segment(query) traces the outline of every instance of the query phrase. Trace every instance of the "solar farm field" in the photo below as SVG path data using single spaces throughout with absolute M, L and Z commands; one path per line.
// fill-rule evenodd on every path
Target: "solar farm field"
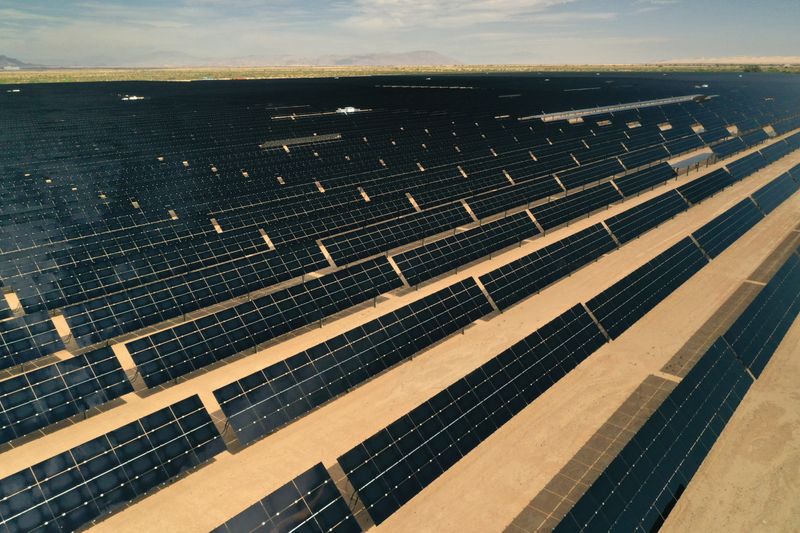
M 773 474 L 799 455 L 768 435 L 796 427 L 797 354 L 800 347 L 800 77 L 776 74 L 551 72 L 372 76 L 268 80 L 7 84 L 0 95 L 0 531 L 509 531 L 689 530 L 709 525 L 700 505 L 724 483 L 756 502 L 744 510 L 727 492 L 713 503 L 730 525 L 759 522 L 768 508 L 780 525 L 797 518 Z M 761 446 L 757 458 L 741 450 L 737 442 Z M 738 477 L 723 466 L 742 463 Z M 773 420 L 758 413 L 783 408 Z

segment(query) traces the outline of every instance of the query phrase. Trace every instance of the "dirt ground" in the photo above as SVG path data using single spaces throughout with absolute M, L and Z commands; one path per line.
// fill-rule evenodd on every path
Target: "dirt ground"
M 587 300 L 799 161 L 797 152 L 719 194 L 510 309 L 478 323 L 286 427 L 236 453 L 224 452 L 209 464 L 99 523 L 92 531 L 209 531 L 319 461 L 329 467 L 347 450 L 570 307 Z M 608 343 L 376 529 L 395 532 L 500 532 L 647 376 L 656 373 L 800 220 L 800 194 L 795 195 L 613 343 Z M 122 405 L 3 453 L 0 478 L 198 392 L 211 412 L 217 408 L 210 391 L 473 274 L 479 275 L 665 191 L 663 187 L 460 271 L 413 290 L 398 291 L 367 307 L 269 347 L 256 354 L 230 362 L 154 393 L 127 395 Z M 759 421 L 767 432 L 781 406 L 785 410 L 781 417 L 795 432 L 798 413 L 776 396 L 767 399 L 779 407 L 767 412 L 749 407 L 749 395 L 740 409 L 745 413 L 769 413 Z M 695 489 L 691 484 L 675 513 L 674 523 L 700 525 L 703 512 L 683 501 L 691 499 Z M 794 450 L 794 463 L 773 463 L 787 472 L 786 486 L 796 487 L 799 481 L 796 443 L 784 446 Z M 696 476 L 700 487 L 734 474 L 714 469 L 712 460 Z M 747 471 L 757 472 L 755 463 L 749 470 L 736 471 L 745 495 L 757 489 Z M 798 370 L 796 364 L 783 377 L 787 395 Z M 738 412 L 728 433 L 743 427 Z M 797 506 L 786 511 L 775 516 L 797 517 Z M 730 519 L 732 524 L 748 522 L 744 516 Z M 800 327 L 794 326 L 795 353 Z M 666 189 L 686 182 L 683 176 Z M 781 486 L 773 472 L 776 492 Z

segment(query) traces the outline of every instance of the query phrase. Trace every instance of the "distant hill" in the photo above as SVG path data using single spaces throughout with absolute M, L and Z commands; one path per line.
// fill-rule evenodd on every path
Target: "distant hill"
M 660 62 L 664 64 L 726 64 L 745 65 L 749 64 L 758 65 L 773 65 L 800 64 L 800 56 L 726 56 L 728 57 L 702 58 L 678 59 Z
M 18 68 L 20 69 L 33 68 L 37 67 L 37 65 L 26 63 L 17 59 L 9 57 L 4 55 L 0 55 L 0 69 L 9 68 Z
M 308 64 L 312 65 L 329 66 L 405 66 L 451 65 L 460 64 L 460 62 L 437 52 L 428 50 L 394 53 L 380 53 L 345 56 L 337 56 L 333 55 L 320 57 Z
M 122 61 L 103 56 L 85 58 L 81 64 L 72 66 L 95 67 L 170 68 L 211 67 L 219 66 L 232 67 L 293 66 L 428 66 L 457 65 L 461 62 L 434 51 L 426 50 L 392 53 L 377 53 L 354 55 L 340 55 L 308 56 L 256 54 L 240 57 L 203 57 L 180 51 L 162 50 L 141 55 Z

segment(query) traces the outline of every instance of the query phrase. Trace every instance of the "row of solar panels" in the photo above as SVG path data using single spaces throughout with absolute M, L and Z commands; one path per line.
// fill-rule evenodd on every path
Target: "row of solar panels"
M 191 273 L 190 279 L 178 278 L 147 286 L 146 291 L 137 289 L 137 300 L 145 301 L 146 305 L 132 306 L 133 299 L 126 292 L 66 309 L 66 314 L 80 344 L 85 345 L 114 337 L 252 290 L 270 283 L 252 280 L 248 285 L 246 275 L 253 277 L 249 262 L 256 261 L 255 267 L 268 281 L 270 273 L 279 280 L 286 272 L 269 272 L 273 262 L 283 268 L 287 259 L 273 253 L 263 252 L 255 256 L 235 260 L 220 267 L 210 267 L 203 273 Z M 90 269 L 84 268 L 80 275 L 47 283 L 42 273 L 36 274 L 37 284 L 21 288 L 22 303 L 29 311 L 57 307 L 73 301 L 82 301 L 98 291 L 108 293 L 127 285 L 137 285 L 157 276 L 146 262 L 141 268 L 127 272 L 118 265 L 99 271 L 99 265 Z M 408 216 L 400 222 L 392 222 L 369 228 L 337 238 L 330 243 L 338 260 L 344 262 L 369 255 L 386 246 L 396 246 L 412 239 L 417 225 L 432 233 L 443 228 L 434 226 L 438 216 L 435 210 Z M 647 176 L 630 175 L 618 179 L 618 186 L 623 193 L 630 194 L 668 177 L 672 171 L 664 165 L 647 171 Z M 191 254 L 186 258 L 186 249 L 173 256 L 175 265 L 168 265 L 164 272 L 172 275 L 194 267 Z M 554 217 L 557 222 L 563 220 L 563 212 L 582 200 L 578 197 L 571 200 L 563 200 L 541 215 L 546 222 L 554 210 L 562 213 Z M 559 191 L 557 185 L 549 180 L 549 187 L 543 188 L 537 184 L 539 194 L 527 198 L 528 202 Z M 481 212 L 481 203 L 476 210 L 479 217 L 509 207 L 507 203 L 494 205 L 490 212 Z M 295 268 L 307 271 L 321 265 L 322 258 L 317 256 L 317 263 Z M 523 190 L 514 190 L 515 198 L 505 198 L 515 203 L 523 201 L 519 194 Z M 97 279 L 97 271 L 110 273 L 103 281 Z M 450 207 L 451 217 L 459 211 Z M 204 286 L 204 274 L 211 277 Z M 298 258 L 290 257 L 288 261 L 298 261 Z M 448 226 L 459 221 L 451 219 Z M 443 213 L 438 219 L 448 218 Z M 613 191 L 604 191 L 613 196 Z
M 571 309 L 372 436 L 341 456 L 339 462 L 372 520 L 380 524 L 496 430 L 606 342 L 606 338 L 586 309 L 591 311 L 611 339 L 620 335 L 709 262 L 696 242 L 687 237 L 587 302 Z M 784 319 L 782 323 L 787 329 L 792 321 Z
M 213 392 L 241 442 L 251 442 L 407 358 L 491 312 L 491 305 L 470 277 L 301 353 Z M 111 349 L 103 348 L 0 383 L 0 421 L 4 443 L 109 401 L 132 390 Z M 617 247 L 603 227 L 595 225 L 481 277 L 481 281 L 501 310 L 578 269 Z M 715 257 L 763 217 L 800 189 L 800 181 L 787 172 L 752 194 L 753 201 L 746 198 L 692 234 L 708 257 Z M 191 336 L 176 328 L 167 332 L 169 340 L 157 334 L 129 345 L 136 358 L 145 361 L 141 369 L 150 387 L 236 353 L 242 344 L 218 344 L 223 353 L 205 354 L 209 344 L 197 343 L 198 356 L 193 356 Z M 677 192 L 671 191 L 607 220 L 607 225 L 622 244 L 683 211 L 688 207 Z M 148 372 L 150 362 L 134 348 L 142 344 L 152 351 L 165 351 L 171 345 L 173 352 L 159 359 L 155 373 Z M 614 298 L 605 303 L 598 295 L 598 315 L 616 313 Z M 197 339 L 222 333 L 223 327 L 201 329 L 198 323 L 190 330 L 203 332 Z M 508 224 L 532 227 L 524 213 L 508 218 Z M 624 318 L 609 318 L 608 332 L 614 336 Z M 174 339 L 190 350 L 181 356 Z M 254 338 L 245 345 L 250 348 L 258 338 Z M 230 342 L 234 329 L 226 337 Z
M 746 372 L 759 377 L 791 325 L 800 313 L 800 250 L 796 250 L 728 330 L 716 340 L 680 383 L 574 505 L 556 528 L 557 532 L 606 530 L 653 531 L 663 523 L 720 435 L 754 380 Z
M 297 327 L 308 324 L 341 309 L 340 298 L 332 298 L 333 307 L 314 305 L 298 315 L 293 314 L 284 306 L 296 306 L 300 295 L 341 289 L 342 279 L 361 278 L 360 284 L 351 285 L 350 302 L 364 301 L 400 284 L 386 263 L 376 262 L 345 270 L 193 322 L 129 343 L 128 347 L 148 386 L 154 386 L 176 378 L 242 351 Z M 481 281 L 496 304 L 503 309 L 541 289 L 617 247 L 610 234 L 597 224 L 482 276 Z M 81 399 L 82 378 L 75 382 L 76 391 L 69 391 L 72 385 L 53 387 L 53 376 L 70 374 L 55 365 L 4 383 L 13 399 L 4 403 L 4 442 L 90 408 L 77 400 L 64 400 L 70 395 Z M 800 187 L 790 173 L 785 173 L 752 195 L 757 205 L 747 199 L 696 232 L 694 236 L 710 257 L 714 257 L 761 218 L 761 212 L 768 213 Z M 689 207 L 677 192 L 670 191 L 607 220 L 607 225 L 619 243 L 624 243 Z M 23 337 L 16 343 L 8 343 L 12 336 L 4 335 L 4 350 L 41 356 L 64 348 L 47 315 L 29 315 L 0 324 L 5 331 Z M 522 213 L 462 234 L 467 248 L 478 250 L 486 237 L 502 245 L 532 234 L 534 228 L 526 214 Z M 369 371 L 360 370 L 358 377 L 347 377 L 334 387 L 328 387 L 328 396 L 315 390 L 318 400 L 309 404 L 313 406 L 334 396 L 426 346 L 416 339 L 410 346 L 391 355 L 397 360 L 381 364 Z M 439 319 L 428 323 L 423 337 L 432 338 L 437 327 L 445 337 L 465 324 Z M 430 298 L 440 297 L 436 294 L 408 307 L 413 317 L 422 309 L 428 310 Z M 448 260 L 468 262 L 471 257 L 451 246 Z M 100 349 L 83 357 L 102 357 L 103 363 L 109 365 L 110 352 Z M 76 358 L 60 364 L 67 368 L 77 365 L 83 373 L 85 364 Z M 279 409 L 278 419 L 267 424 L 272 430 L 288 419 Z M 36 387 L 57 391 L 49 399 Z M 221 391 L 219 400 L 224 406 L 230 393 Z M 5 368 L 20 360 L 6 356 Z M 351 365 L 362 368 L 357 358 L 347 357 Z M 496 237 L 499 230 L 508 231 L 504 241 Z M 114 383 L 125 380 L 112 371 Z M 434 257 L 433 264 L 446 264 L 445 260 Z M 466 306 L 463 316 L 471 316 L 471 306 Z M 290 316 L 290 320 L 274 320 L 276 316 Z M 105 402 L 125 392 L 105 396 Z M 225 413 L 238 416 L 238 410 L 233 408 Z M 453 247 L 458 240 L 444 239 Z M 703 188 L 705 195 L 717 189 Z M 407 261 L 399 260 L 401 270 Z M 438 305 L 439 314 L 447 310 Z M 277 324 L 282 324 L 278 331 L 273 331 Z
M 577 306 L 340 458 L 342 466 L 374 520 L 379 523 L 606 341 L 584 308 Z M 11 530 L 31 529 L 51 522 L 72 530 L 222 451 L 224 445 L 198 398 L 192 397 L 3 480 L 3 524 Z M 612 336 L 617 336 L 707 262 L 699 248 L 686 238 L 586 304 Z M 275 397 L 278 413 L 281 402 L 307 410 L 338 392 L 313 388 L 326 382 L 311 379 L 311 354 L 292 360 L 293 366 L 279 367 L 260 373 L 266 386 L 254 390 L 253 399 Z M 342 337 L 352 343 L 352 351 L 327 357 L 347 388 L 394 363 L 388 359 L 374 364 L 356 348 L 371 336 L 369 342 L 392 337 L 389 332 L 415 331 L 397 314 L 363 326 L 361 336 Z M 438 318 L 436 323 L 450 331 L 462 327 L 468 318 L 481 316 L 489 311 L 488 302 L 471 279 L 450 290 L 454 302 L 438 293 L 409 313 L 419 321 L 432 317 L 436 308 L 448 312 L 453 325 L 448 328 Z M 116 375 L 94 387 L 109 394 L 123 393 L 125 386 L 115 362 L 101 370 L 101 364 L 112 359 L 100 354 L 89 363 L 93 373 Z M 235 416 L 236 428 L 258 425 L 267 417 L 250 405 L 250 417 Z M 70 369 L 66 366 L 55 369 L 65 384 Z M 243 408 L 220 395 L 227 407 Z M 703 228 L 721 228 L 718 218 Z M 298 416 L 294 408 L 276 416 Z M 42 376 L 54 382 L 52 370 Z M 308 393 L 305 405 L 296 398 Z M 460 308 L 451 313 L 453 304 L 458 299 Z M 729 226 L 738 222 L 725 214 Z M 321 351 L 311 349 L 316 361 Z
M 201 231 L 190 229 L 192 221 L 181 220 L 136 227 L 132 234 L 115 232 L 110 246 L 85 243 L 72 250 L 78 243 L 71 244 L 70 249 L 57 251 L 45 260 L 37 260 L 28 253 L 12 259 L 4 268 L 2 275 L 21 292 L 23 305 L 30 311 L 55 308 L 112 292 L 126 286 L 134 286 L 153 280 L 186 272 L 199 266 L 208 266 L 263 249 L 263 240 L 255 230 L 247 232 L 231 228 L 224 219 L 220 221 L 227 232 L 219 236 L 208 228 Z M 351 229 L 355 225 L 411 211 L 411 206 L 404 198 L 365 203 L 356 191 L 347 193 L 339 203 L 326 200 L 335 197 L 328 194 L 316 196 L 325 203 L 319 207 L 324 210 L 325 217 L 306 221 L 289 219 L 273 225 L 268 218 L 259 217 L 250 222 L 267 228 L 274 243 L 278 245 L 294 240 Z M 172 243 L 166 253 L 146 247 L 166 239 L 173 241 L 184 233 L 192 236 L 190 240 Z M 560 193 L 560 188 L 549 179 L 547 194 Z M 69 266 L 76 261 L 91 261 L 88 265 L 75 270 Z M 493 175 L 505 182 L 499 170 L 502 163 L 497 163 Z M 210 253 L 205 247 L 206 240 L 216 248 Z M 476 212 L 482 217 L 492 213 L 480 213 L 480 204 Z M 532 164 L 524 150 L 522 156 Z M 459 181 L 473 184 L 474 179 Z M 480 203 L 493 200 L 491 195 Z
M 337 306 L 320 308 L 307 306 L 296 315 L 290 308 L 301 303 L 297 298 L 330 285 L 338 286 L 344 276 L 367 275 L 354 293 L 355 301 L 363 301 L 399 284 L 399 278 L 389 283 L 384 276 L 394 277 L 387 264 L 379 268 L 360 267 L 333 274 L 237 307 L 131 343 L 129 347 L 149 387 L 160 384 L 242 351 L 297 327 L 308 324 L 341 309 Z M 505 308 L 617 247 L 611 237 L 601 226 L 597 225 L 573 235 L 480 277 L 482 282 L 497 305 Z M 428 263 L 440 268 L 472 260 L 473 256 L 461 252 L 465 249 L 491 251 L 490 239 L 497 247 L 535 234 L 534 228 L 523 213 L 435 243 L 422 248 L 447 251 L 448 257 L 433 256 Z M 65 348 L 47 316 L 40 314 L 4 322 L 4 368 Z M 671 191 L 605 221 L 618 242 L 623 243 L 687 208 L 678 193 Z M 753 195 L 765 214 L 797 189 L 796 181 L 787 173 Z M 723 171 L 716 171 L 697 181 L 711 181 L 713 186 L 693 187 L 706 196 L 729 183 Z M 745 231 L 748 223 L 759 218 L 752 204 L 748 210 L 746 201 L 739 205 L 743 211 L 729 214 Z M 719 245 L 713 246 L 706 234 L 713 235 L 709 230 L 696 236 L 713 258 Z M 420 273 L 406 273 L 407 260 L 402 256 L 396 261 L 410 280 L 420 281 Z M 380 288 L 374 292 L 370 288 L 377 284 L 371 275 L 378 272 Z M 698 202 L 701 197 L 696 193 L 690 195 L 683 193 Z M 506 232 L 505 240 L 498 239 L 498 231 Z M 729 239 L 737 236 L 728 229 Z M 283 322 L 275 323 L 278 316 L 283 317 Z M 262 327 L 267 320 L 272 324 L 268 327 Z

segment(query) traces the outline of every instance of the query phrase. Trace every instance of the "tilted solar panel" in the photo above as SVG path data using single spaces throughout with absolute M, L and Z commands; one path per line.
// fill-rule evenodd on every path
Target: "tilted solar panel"
M 355 260 L 387 251 L 392 248 L 417 241 L 425 237 L 439 233 L 474 221 L 463 206 L 457 203 L 437 208 L 431 209 L 343 234 L 325 239 L 322 242 L 337 265 L 345 265 Z
M 737 355 L 756 377 L 760 376 L 775 351 L 789 328 L 800 313 L 800 259 L 796 250 L 761 291 L 732 326 L 724 333 L 723 337 Z
M 546 230 L 552 229 L 582 216 L 586 216 L 599 209 L 624 199 L 611 183 L 604 183 L 599 185 L 531 208 L 531 212 L 542 227 Z
M 527 213 L 522 212 L 449 237 L 444 238 L 396 255 L 392 257 L 407 281 L 413 285 L 451 270 L 540 233 Z
M 86 525 L 102 515 L 110 513 L 187 470 L 198 466 L 224 450 L 224 443 L 199 397 L 195 395 L 46 460 L 0 480 L 0 525 L 10 531 L 54 530 L 72 531 Z
M 657 531 L 692 478 L 750 387 L 752 381 L 732 351 L 719 339 L 705 354 L 576 503 L 555 529 L 559 533 L 577 531 Z
M 18 438 L 79 413 L 100 405 L 133 391 L 132 387 L 111 348 L 105 347 L 0 382 L 0 444 Z
M 771 212 L 792 195 L 800 189 L 800 183 L 793 180 L 791 175 L 787 172 L 776 178 L 752 194 L 752 196 L 761 210 L 767 215 Z
M 687 200 L 692 204 L 696 204 L 725 188 L 733 184 L 734 180 L 724 168 L 720 168 L 677 188 L 677 191 Z
M 0 369 L 4 369 L 37 359 L 64 349 L 64 344 L 47 312 L 40 312 L 25 315 L 21 317 L 0 321 Z
M 571 370 L 603 344 L 605 338 L 584 309 L 577 305 L 434 396 L 344 454 L 337 459 L 374 522 L 380 524 Z
M 606 224 L 621 244 L 627 242 L 680 213 L 688 209 L 690 205 L 673 189 L 667 192 L 605 220 Z
M 623 195 L 627 197 L 662 184 L 671 179 L 676 177 L 676 172 L 668 163 L 664 162 L 642 170 L 616 178 L 613 180 Z
M 611 338 L 615 339 L 703 267 L 708 262 L 698 247 L 687 237 L 652 259 L 618 282 L 587 302 L 587 306 L 605 329 Z
M 402 285 L 402 281 L 385 258 L 377 258 L 267 295 L 125 344 L 149 388 L 164 383 L 231 356 L 300 327 L 310 324 Z
M 567 237 L 481 276 L 480 281 L 500 309 L 505 309 L 517 302 L 537 292 L 581 267 L 597 259 L 606 253 L 615 249 L 616 245 L 610 235 L 601 225 L 597 224 Z
M 692 235 L 706 254 L 713 259 L 726 249 L 765 217 L 750 198 L 746 198 L 695 231 Z
M 212 533 L 251 533 L 265 531 L 276 533 L 300 532 L 309 533 L 358 533 L 362 531 L 351 512 L 347 504 L 322 463 L 321 462 L 271 493 L 213 530 Z
M 473 279 L 468 279 L 429 295 L 298 354 L 214 391 L 215 396 L 240 441 L 247 443 L 267 434 L 337 396 L 361 384 L 379 373 L 465 327 L 493 309 Z

